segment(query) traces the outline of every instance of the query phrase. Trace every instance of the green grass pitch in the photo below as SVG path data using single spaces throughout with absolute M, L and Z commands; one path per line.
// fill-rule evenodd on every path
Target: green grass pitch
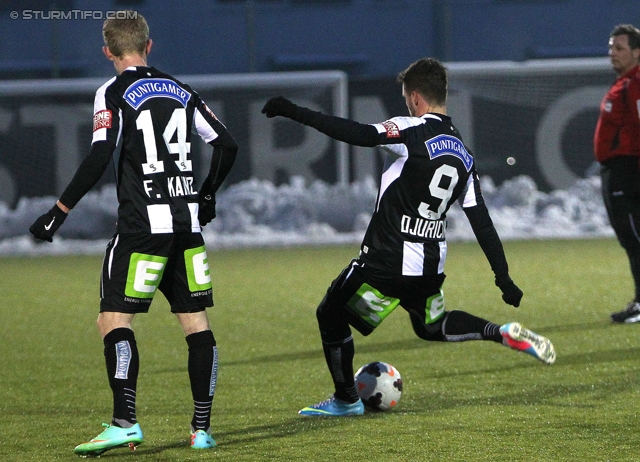
M 640 371 L 640 325 L 611 325 L 608 313 L 622 308 L 633 294 L 626 256 L 614 239 L 515 241 L 504 243 L 513 278 L 526 294 L 520 309 L 503 304 L 486 260 L 476 243 L 450 243 L 444 290 L 448 309 L 462 309 L 499 323 L 517 321 L 553 340 L 558 356 L 555 366 L 547 366 L 530 357 L 491 342 L 427 343 L 414 336 L 407 315 L 399 308 L 367 339 L 354 332 L 356 351 L 355 367 L 374 360 L 386 361 L 400 369 L 405 390 L 398 406 L 391 411 L 341 419 L 308 419 L 297 415 L 298 409 L 326 398 L 332 389 L 321 350 L 314 312 L 329 283 L 357 252 L 357 246 L 219 251 L 209 253 L 216 307 L 209 311 L 220 354 L 218 389 L 214 400 L 212 424 L 218 447 L 210 451 L 192 451 L 188 446 L 188 430 L 192 409 L 186 366 L 187 349 L 181 330 L 162 295 L 156 297 L 149 314 L 138 316 L 134 322 L 142 363 L 138 387 L 138 415 L 146 440 L 134 453 L 125 448 L 105 452 L 101 460 L 158 461 L 216 460 L 233 461 L 621 461 L 640 460 L 637 444 Z M 75 460 L 74 446 L 98 434 L 111 415 L 111 397 L 104 366 L 102 345 L 95 326 L 101 256 L 0 258 L 0 461 Z

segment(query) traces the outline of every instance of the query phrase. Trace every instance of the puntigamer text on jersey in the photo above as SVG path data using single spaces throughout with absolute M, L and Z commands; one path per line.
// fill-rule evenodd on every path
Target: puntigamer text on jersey
M 461 159 L 467 171 L 469 171 L 473 162 L 473 158 L 466 149 L 463 143 L 456 137 L 448 135 L 439 135 L 424 142 L 425 143 L 431 159 L 433 159 L 442 155 L 452 155 Z
M 125 90 L 125 100 L 136 110 L 147 100 L 154 97 L 168 97 L 177 100 L 185 107 L 191 96 L 192 95 L 174 82 L 168 79 L 158 78 L 152 79 L 140 79 L 135 82 Z

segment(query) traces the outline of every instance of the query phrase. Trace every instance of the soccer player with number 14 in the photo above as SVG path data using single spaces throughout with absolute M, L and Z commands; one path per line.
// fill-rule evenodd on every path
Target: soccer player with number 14
M 100 311 L 97 324 L 104 343 L 104 353 L 109 382 L 113 395 L 113 418 L 101 434 L 74 449 L 81 456 L 95 456 L 120 446 L 133 448 L 143 442 L 143 434 L 136 416 L 136 392 L 139 364 L 138 350 L 131 323 L 135 314 L 147 312 L 157 289 L 163 292 L 182 326 L 189 349 L 188 368 L 194 407 L 191 429 L 191 448 L 206 449 L 217 445 L 211 435 L 210 417 L 217 376 L 217 348 L 205 309 L 213 305 L 211 280 L 201 228 L 215 218 L 215 194 L 233 165 L 238 147 L 226 128 L 189 86 L 147 65 L 147 56 L 152 46 L 146 21 L 138 12 L 133 19 L 108 19 L 103 23 L 104 54 L 114 65 L 118 75 L 99 88 L 95 97 L 92 149 L 79 167 L 72 180 L 51 210 L 37 219 L 29 229 L 36 238 L 51 242 L 54 234 L 80 199 L 95 185 L 113 159 L 115 165 L 119 206 L 116 233 L 107 246 L 102 270 Z M 213 147 L 210 171 L 198 193 L 194 180 L 190 150 L 192 130 Z M 117 146 L 122 146 L 118 156 L 114 156 Z

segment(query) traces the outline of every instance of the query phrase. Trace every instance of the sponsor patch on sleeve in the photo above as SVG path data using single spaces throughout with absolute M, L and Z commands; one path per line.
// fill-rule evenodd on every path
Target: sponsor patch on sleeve
M 387 138 L 399 138 L 400 136 L 400 130 L 397 125 L 393 122 L 389 120 L 386 121 L 382 123 L 382 124 L 386 130 L 386 134 Z
M 107 109 L 96 112 L 94 115 L 93 120 L 93 130 L 94 132 L 100 129 L 105 128 L 112 128 L 112 111 Z

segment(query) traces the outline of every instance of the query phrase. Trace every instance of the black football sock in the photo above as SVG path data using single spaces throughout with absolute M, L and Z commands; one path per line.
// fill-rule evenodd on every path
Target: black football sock
M 635 253 L 628 253 L 629 259 L 632 276 L 634 281 L 635 291 L 635 297 L 634 301 L 640 302 L 640 255 L 636 255 Z
M 208 431 L 210 426 L 210 420 L 212 403 L 215 392 L 217 377 L 218 356 L 216 343 L 212 331 L 207 330 L 188 335 L 186 338 L 189 348 L 188 363 L 188 370 L 194 404 L 194 413 L 191 424 L 192 431 L 201 430 Z
M 112 425 L 127 428 L 136 424 L 136 392 L 139 367 L 139 358 L 137 346 L 133 331 L 127 328 L 115 328 L 104 337 L 104 353 L 109 382 L 113 395 L 113 412 Z
M 455 310 L 447 313 L 446 318 L 443 322 L 442 327 L 442 331 L 446 342 L 459 342 L 471 340 L 492 340 L 502 344 L 502 336 L 499 331 L 500 326 L 491 322 L 462 311 Z
M 355 384 L 353 366 L 354 350 L 354 344 L 352 336 L 351 336 L 341 342 L 328 344 L 323 342 L 323 347 L 325 358 L 333 380 L 336 392 L 335 397 L 343 401 L 354 403 L 359 400 Z

